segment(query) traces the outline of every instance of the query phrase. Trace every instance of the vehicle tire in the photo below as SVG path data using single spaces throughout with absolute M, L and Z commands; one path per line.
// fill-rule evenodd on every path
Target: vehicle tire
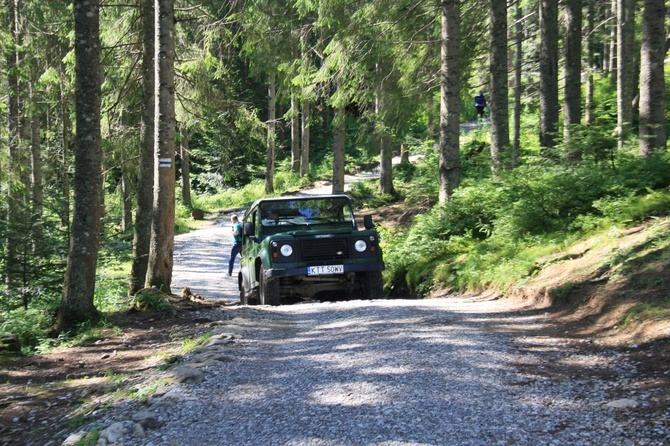
M 242 282 L 241 280 L 239 285 L 240 293 L 240 304 L 243 305 L 247 305 L 249 304 L 249 300 L 246 291 Z
M 364 299 L 369 300 L 377 299 L 381 299 L 384 297 L 383 292 L 383 286 L 382 273 L 379 271 L 371 271 L 369 272 L 362 273 L 362 283 L 365 295 Z
M 258 293 L 257 289 L 253 289 L 255 290 L 251 290 L 248 294 L 248 299 L 249 305 L 258 305 L 259 303 Z
M 259 272 L 259 276 L 258 280 L 259 284 L 259 297 L 261 305 L 267 305 L 276 306 L 280 305 L 280 285 L 277 278 L 267 278 L 265 275 L 265 271 L 262 266 Z

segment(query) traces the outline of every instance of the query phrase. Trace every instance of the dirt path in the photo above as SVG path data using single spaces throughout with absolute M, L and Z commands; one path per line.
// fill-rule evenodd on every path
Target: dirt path
M 127 446 L 168 445 L 312 445 L 317 446 L 366 445 L 393 446 L 420 445 L 534 446 L 540 444 L 571 445 L 663 445 L 670 441 L 663 395 L 651 387 L 630 352 L 595 348 L 551 333 L 545 312 L 526 309 L 521 302 L 452 297 L 421 300 L 353 301 L 265 307 L 230 307 L 226 319 L 209 328 L 217 333 L 214 342 L 189 354 L 183 363 L 156 375 L 161 379 L 179 378 L 181 384 L 170 384 L 145 401 L 116 402 L 81 428 L 85 432 L 97 429 L 109 445 L 121 442 Z
M 174 260 L 172 290 L 174 294 L 179 294 L 184 287 L 189 287 L 192 293 L 198 293 L 209 299 L 222 299 L 229 303 L 236 302 L 239 298 L 236 275 L 239 263 L 239 256 L 237 259 L 233 277 L 227 276 L 228 261 L 232 247 L 231 225 L 229 219 L 231 214 L 226 214 L 213 221 L 211 226 L 175 237 Z

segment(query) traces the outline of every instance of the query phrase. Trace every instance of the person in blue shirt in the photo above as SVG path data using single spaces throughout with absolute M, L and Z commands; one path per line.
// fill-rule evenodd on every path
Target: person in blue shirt
M 474 97 L 474 101 L 475 107 L 477 111 L 478 116 L 480 119 L 484 119 L 484 117 L 486 106 L 486 99 L 482 91 L 479 91 L 478 95 Z
M 232 276 L 233 269 L 235 260 L 237 255 L 241 254 L 242 246 L 242 226 L 238 219 L 238 215 L 232 215 L 231 217 L 233 240 L 233 244 L 230 257 L 229 262 L 228 276 Z

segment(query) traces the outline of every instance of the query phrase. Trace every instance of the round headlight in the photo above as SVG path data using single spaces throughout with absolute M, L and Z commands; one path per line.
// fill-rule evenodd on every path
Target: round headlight
M 367 245 L 365 241 L 361 240 L 357 240 L 355 243 L 355 247 L 356 251 L 360 252 L 364 252 L 367 248 Z
M 280 251 L 283 256 L 288 257 L 292 255 L 293 251 L 293 250 L 290 244 L 285 244 L 281 246 Z

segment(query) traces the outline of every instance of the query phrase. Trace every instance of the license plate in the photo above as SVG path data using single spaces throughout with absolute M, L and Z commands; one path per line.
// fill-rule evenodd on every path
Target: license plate
M 343 265 L 328 265 L 326 266 L 315 266 L 307 267 L 307 275 L 311 276 L 316 275 L 339 274 L 344 274 L 344 269 Z

